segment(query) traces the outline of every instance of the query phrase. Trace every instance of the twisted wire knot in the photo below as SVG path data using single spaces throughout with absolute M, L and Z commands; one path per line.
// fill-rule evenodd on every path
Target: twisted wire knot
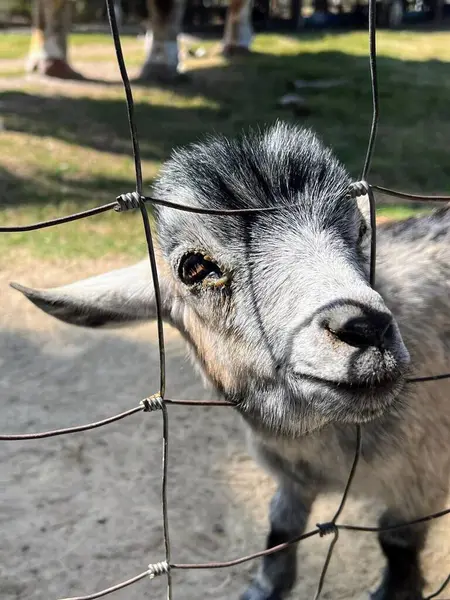
M 136 192 L 132 192 L 130 193 L 122 194 L 116 198 L 117 206 L 116 204 L 115 211 L 120 212 L 139 208 L 139 204 L 142 197 Z
M 369 184 L 365 181 L 359 181 L 351 183 L 348 187 L 348 190 L 346 196 L 348 198 L 355 198 L 367 195 L 369 188 Z
M 149 578 L 152 579 L 163 574 L 167 574 L 170 570 L 170 566 L 167 561 L 162 561 L 157 563 L 148 565 L 148 570 Z
M 155 394 L 142 400 L 141 400 L 140 404 L 143 408 L 143 412 L 150 412 L 158 410 L 162 410 L 164 405 L 164 401 L 159 393 Z
M 338 531 L 337 525 L 333 522 L 328 522 L 324 523 L 317 523 L 316 526 L 318 528 L 319 532 L 319 536 L 321 537 L 332 534 L 336 534 Z

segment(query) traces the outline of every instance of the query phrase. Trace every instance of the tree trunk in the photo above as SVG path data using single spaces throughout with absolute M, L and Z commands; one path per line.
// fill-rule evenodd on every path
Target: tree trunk
M 33 21 L 30 48 L 26 66 L 28 72 L 38 71 L 49 76 L 78 79 L 82 77 L 69 67 L 67 59 L 67 38 L 70 31 L 72 6 L 70 0 L 34 0 L 33 7 Z
M 140 75 L 141 79 L 149 80 L 153 79 L 162 80 L 171 80 L 177 77 L 180 70 L 179 57 L 179 38 L 186 0 L 147 0 L 150 17 L 150 24 L 146 36 L 146 59 Z
M 227 10 L 225 28 L 222 43 L 223 53 L 227 55 L 246 53 L 250 52 L 250 48 L 253 36 L 252 21 L 252 10 L 253 0 L 231 0 Z

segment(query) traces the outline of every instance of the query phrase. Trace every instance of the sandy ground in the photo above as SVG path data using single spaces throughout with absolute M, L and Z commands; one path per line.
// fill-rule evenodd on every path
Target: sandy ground
M 148 563 L 164 559 L 160 497 L 161 449 L 161 414 L 138 414 L 118 423 L 95 431 L 40 441 L 0 443 L 0 516 L 2 539 L 0 546 L 0 600 L 50 600 L 95 591 L 144 571 Z M 158 363 L 154 324 L 117 333 L 93 332 L 59 324 L 36 309 L 6 285 L 12 279 L 33 285 L 54 285 L 114 267 L 104 262 L 45 265 L 27 262 L 0 268 L 0 380 L 1 430 L 5 432 L 28 432 L 83 423 L 108 416 L 131 407 L 158 388 Z M 170 407 L 170 438 L 169 493 L 172 552 L 174 562 L 196 562 L 231 559 L 263 548 L 266 529 L 267 503 L 274 486 L 247 455 L 239 419 L 231 409 Z M 367 591 L 377 584 L 382 563 L 374 534 L 342 534 L 333 557 L 322 600 L 367 599 Z M 174 600 L 237 599 L 256 565 L 249 563 L 228 570 L 174 571 Z M 185 357 L 183 344 L 173 331 L 167 331 L 168 361 L 168 397 L 208 398 Z M 436 588 L 450 570 L 450 520 L 443 519 L 435 524 L 425 556 L 425 565 L 431 588 Z M 312 599 L 329 540 L 312 538 L 299 547 L 300 579 L 292 598 Z M 118 600 L 165 599 L 164 578 L 143 581 L 110 597 Z M 374 523 L 378 507 L 350 500 L 342 521 L 363 524 Z M 328 496 L 317 501 L 309 525 L 331 518 L 339 497 Z M 439 597 L 450 598 L 450 590 Z

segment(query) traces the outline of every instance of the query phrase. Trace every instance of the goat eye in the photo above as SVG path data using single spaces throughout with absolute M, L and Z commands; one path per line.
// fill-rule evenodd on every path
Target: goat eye
M 210 258 L 199 253 L 188 253 L 181 260 L 178 271 L 181 281 L 187 285 L 193 285 L 204 281 L 210 283 L 213 285 L 223 279 L 223 273 L 216 263 L 213 262 Z

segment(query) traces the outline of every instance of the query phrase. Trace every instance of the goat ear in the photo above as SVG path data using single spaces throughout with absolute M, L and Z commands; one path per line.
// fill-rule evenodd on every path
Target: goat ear
M 31 289 L 16 283 L 11 283 L 12 287 L 22 293 L 39 308 L 56 318 L 67 323 L 87 327 L 113 327 L 138 321 L 152 320 L 156 318 L 156 302 L 149 261 L 145 260 L 130 267 L 119 269 L 97 276 L 92 277 L 64 286 L 45 290 Z M 170 281 L 167 274 L 160 269 L 159 281 L 164 319 L 168 320 L 170 315 Z

